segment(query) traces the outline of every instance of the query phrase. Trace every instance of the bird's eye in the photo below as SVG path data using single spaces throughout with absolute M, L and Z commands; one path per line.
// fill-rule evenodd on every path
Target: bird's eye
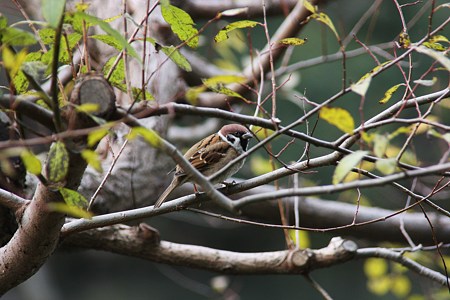
M 227 139 L 230 143 L 234 144 L 235 140 L 235 137 L 233 135 L 229 134 L 228 136 L 227 134 Z

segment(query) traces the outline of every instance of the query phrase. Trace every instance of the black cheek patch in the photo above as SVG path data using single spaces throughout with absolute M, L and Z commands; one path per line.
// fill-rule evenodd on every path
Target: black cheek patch
M 227 135 L 227 139 L 230 143 L 234 144 L 235 141 L 235 137 L 232 135 Z
M 240 142 L 242 148 L 245 152 L 247 149 L 249 140 L 247 139 L 241 139 Z

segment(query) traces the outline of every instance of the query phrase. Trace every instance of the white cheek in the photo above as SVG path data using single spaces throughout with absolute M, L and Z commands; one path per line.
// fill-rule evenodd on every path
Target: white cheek
M 239 154 L 242 154 L 244 151 L 241 145 L 240 140 L 239 138 L 235 137 L 234 138 L 234 142 L 232 143 L 221 133 L 219 131 L 219 135 L 223 141 L 227 142 L 229 144 L 235 149 L 236 149 Z

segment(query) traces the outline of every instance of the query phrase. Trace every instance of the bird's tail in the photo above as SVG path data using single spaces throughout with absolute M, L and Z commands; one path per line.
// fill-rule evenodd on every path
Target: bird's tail
M 179 184 L 178 180 L 174 179 L 171 183 L 161 195 L 154 205 L 154 208 L 159 208 L 165 201 L 169 195 Z

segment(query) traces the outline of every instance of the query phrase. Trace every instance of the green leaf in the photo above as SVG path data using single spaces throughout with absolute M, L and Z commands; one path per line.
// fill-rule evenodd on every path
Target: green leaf
M 118 41 L 112 36 L 108 35 L 91 35 L 93 36 L 89 36 L 89 38 L 95 39 L 104 43 L 110 46 L 111 46 L 117 50 L 121 51 L 123 48 L 122 44 Z
M 320 110 L 319 117 L 322 119 L 335 126 L 342 131 L 351 135 L 355 127 L 354 121 L 350 113 L 346 110 L 342 108 L 336 108 L 322 107 Z
M 332 181 L 333 184 L 337 184 L 343 181 L 345 178 L 353 168 L 357 166 L 368 152 L 366 151 L 362 151 L 358 150 L 344 157 L 338 164 L 335 170 Z
M 0 15 L 0 31 L 6 28 L 7 28 L 7 19 L 4 15 Z
M 38 31 L 39 35 L 40 38 L 43 43 L 47 45 L 53 43 L 55 39 L 55 29 L 51 28 L 43 28 Z
M 389 175 L 395 172 L 397 165 L 397 160 L 394 158 L 389 158 L 387 159 L 381 159 L 376 161 L 375 165 L 378 170 L 385 175 Z
M 448 71 L 450 71 L 450 59 L 446 57 L 444 53 L 439 52 L 425 47 L 423 46 L 419 46 L 414 49 L 417 51 L 417 52 L 425 54 L 429 56 L 437 61 L 444 66 L 447 70 Z
M 12 46 L 28 46 L 33 45 L 37 43 L 35 36 L 31 33 L 17 28 L 9 27 L 0 30 L 0 41 L 4 44 Z
M 161 51 L 168 56 L 168 58 L 172 61 L 179 67 L 184 70 L 188 72 L 192 72 L 192 68 L 189 62 L 186 58 L 186 57 L 181 54 L 176 47 L 172 46 L 162 46 Z
M 61 20 L 62 17 L 64 12 L 66 1 L 64 0 L 42 0 L 41 8 L 42 10 L 42 14 L 45 19 L 49 24 L 51 27 L 56 28 Z
M 109 133 L 109 128 L 107 128 L 101 127 L 101 128 L 94 130 L 89 133 L 87 137 L 87 143 L 89 147 L 93 147 L 94 146 L 104 137 Z
M 229 24 L 222 29 L 218 32 L 214 39 L 216 43 L 218 43 L 228 39 L 228 33 L 232 31 L 237 29 L 248 28 L 252 28 L 261 23 L 259 23 L 255 21 L 246 20 L 243 20 L 235 22 Z
M 92 213 L 78 207 L 69 205 L 65 203 L 59 202 L 52 202 L 47 204 L 47 208 L 51 211 L 57 212 L 65 214 L 78 218 L 91 219 L 93 215 Z
M 76 207 L 85 209 L 88 205 L 88 202 L 84 196 L 77 192 L 77 191 L 65 188 L 60 188 L 59 191 L 63 197 L 64 201 L 70 206 L 74 206 Z
M 170 25 L 172 30 L 182 41 L 186 42 L 189 47 L 193 48 L 197 48 L 199 40 L 198 31 L 195 27 L 195 24 L 189 14 L 179 8 L 169 4 L 169 5 L 161 3 L 161 9 L 162 15 L 166 22 Z
M 110 83 L 116 87 L 123 86 L 125 81 L 124 64 L 123 59 L 120 59 L 112 73 L 109 79 Z M 111 57 L 106 63 L 103 69 L 103 74 L 105 75 L 109 73 L 114 63 L 115 59 L 115 57 Z M 125 86 L 125 90 L 126 92 L 126 88 Z
M 81 153 L 81 155 L 86 162 L 94 169 L 101 174 L 103 170 L 102 167 L 102 166 L 98 153 L 92 150 L 86 149 L 84 149 Z
M 114 29 L 106 22 L 94 16 L 86 14 L 82 12 L 77 12 L 74 14 L 87 22 L 98 26 L 105 32 L 109 35 L 113 37 L 122 47 L 122 49 L 126 49 L 128 54 L 137 60 L 141 65 L 142 63 L 141 59 L 136 51 L 118 31 Z
M 134 139 L 138 136 L 141 136 L 148 143 L 152 146 L 158 149 L 161 145 L 161 138 L 154 130 L 142 127 L 133 127 L 127 137 L 130 140 Z
M 390 88 L 386 91 L 383 98 L 379 100 L 380 105 L 381 104 L 384 104 L 388 102 L 392 96 L 397 90 L 399 87 L 403 85 L 404 84 L 397 84 Z
M 64 181 L 66 177 L 68 172 L 69 162 L 69 155 L 63 142 L 58 141 L 53 143 L 49 151 L 47 161 L 46 167 L 46 171 L 47 179 L 52 183 L 60 183 Z
M 21 152 L 20 156 L 23 162 L 25 167 L 28 172 L 34 175 L 40 175 L 42 170 L 42 166 L 41 162 L 32 152 L 28 150 L 25 150 Z
M 307 39 L 303 39 L 291 37 L 292 38 L 285 38 L 278 41 L 279 44 L 289 45 L 294 46 L 298 46 L 302 45 L 306 43 Z

